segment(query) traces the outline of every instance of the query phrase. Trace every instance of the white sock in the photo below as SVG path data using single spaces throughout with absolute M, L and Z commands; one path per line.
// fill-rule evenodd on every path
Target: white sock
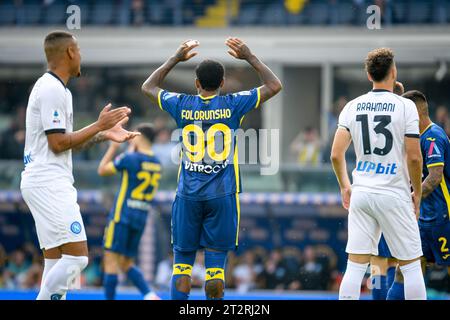
M 426 300 L 427 298 L 426 293 L 426 289 L 423 275 L 422 273 L 421 264 L 419 260 L 418 260 L 409 264 L 399 267 L 403 275 L 404 281 L 405 300 Z
M 43 286 L 46 276 L 48 273 L 59 260 L 60 259 L 49 259 L 45 258 L 44 261 L 44 268 L 41 281 L 41 287 Z
M 42 277 L 41 282 L 41 287 L 43 286 L 46 276 L 48 273 L 52 268 L 60 259 L 44 259 L 44 268 Z M 64 294 L 61 298 L 61 300 L 66 300 L 66 294 Z
M 88 264 L 88 258 L 84 256 L 80 256 L 62 255 L 62 258 L 57 261 L 54 266 L 50 269 L 46 275 L 40 291 L 36 300 L 59 300 L 63 298 L 69 288 L 69 286 L 75 278 L 79 276 L 82 271 Z
M 348 260 L 347 264 L 347 268 L 340 286 L 339 295 L 339 300 L 359 300 L 360 296 L 361 287 L 362 281 L 367 270 L 369 263 L 362 264 L 356 263 Z

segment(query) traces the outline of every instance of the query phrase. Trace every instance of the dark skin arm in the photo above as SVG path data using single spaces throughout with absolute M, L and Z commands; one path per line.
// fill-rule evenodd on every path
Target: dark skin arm
M 238 38 L 228 38 L 225 43 L 229 48 L 228 53 L 237 59 L 245 60 L 255 69 L 263 83 L 262 87 L 259 87 L 260 91 L 260 103 L 267 101 L 281 91 L 282 87 L 281 81 L 278 78 L 272 71 L 253 54 L 249 48 L 243 41 Z
M 141 88 L 142 92 L 156 103 L 158 99 L 158 95 L 161 90 L 162 84 L 164 80 L 168 74 L 179 62 L 183 62 L 189 60 L 198 54 L 197 52 L 189 52 L 194 48 L 198 46 L 198 43 L 194 43 L 190 42 L 192 40 L 188 40 L 183 42 L 177 50 L 174 55 L 170 57 L 167 61 L 151 74 L 147 80 L 143 84 Z
M 428 168 L 429 173 L 425 180 L 422 183 L 422 199 L 423 199 L 430 195 L 440 184 L 442 180 L 443 174 L 444 166 L 436 166 Z
M 122 128 L 122 125 L 128 121 L 128 116 L 131 111 L 128 107 L 122 107 L 112 110 L 111 109 L 111 104 L 107 104 L 101 112 L 97 121 L 92 124 L 74 132 L 68 133 L 54 133 L 47 135 L 48 143 L 51 150 L 56 154 L 72 149 L 77 150 L 90 147 L 94 144 L 107 140 L 111 140 L 121 142 L 134 138 L 138 133 L 129 132 Z

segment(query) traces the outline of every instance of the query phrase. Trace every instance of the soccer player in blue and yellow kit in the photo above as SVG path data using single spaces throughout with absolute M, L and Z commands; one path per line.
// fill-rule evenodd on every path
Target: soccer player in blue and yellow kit
M 119 155 L 114 160 L 119 144 L 112 143 L 99 164 L 98 173 L 102 176 L 108 176 L 120 172 L 122 176 L 120 187 L 116 197 L 114 205 L 110 213 L 108 225 L 105 230 L 104 243 L 104 266 L 105 272 L 104 279 L 105 297 L 109 300 L 115 299 L 116 289 L 118 281 L 118 272 L 126 273 L 128 279 L 138 288 L 146 300 L 159 300 L 158 296 L 154 293 L 146 282 L 142 273 L 135 264 L 135 258 L 138 253 L 139 243 L 145 228 L 148 214 L 153 198 L 158 189 L 161 172 L 161 164 L 152 152 L 151 147 L 155 136 L 155 132 L 151 124 L 140 124 L 135 129 L 141 134 L 130 141 L 128 151 Z
M 225 43 L 229 48 L 228 53 L 238 59 L 246 60 L 258 73 L 263 83 L 260 87 L 234 94 L 218 95 L 224 84 L 224 67 L 218 62 L 211 60 L 204 60 L 197 66 L 195 84 L 199 95 L 193 95 L 174 93 L 161 89 L 163 81 L 172 68 L 180 62 L 189 60 L 198 53 L 190 51 L 199 45 L 198 41 L 190 40 L 182 43 L 174 55 L 170 58 L 147 79 L 142 86 L 143 92 L 157 103 L 161 109 L 168 112 L 175 120 L 181 130 L 182 150 L 177 192 L 172 211 L 172 241 L 174 253 L 174 262 L 171 289 L 171 298 L 177 300 L 187 300 L 190 292 L 192 269 L 198 249 L 205 248 L 205 291 L 207 299 L 224 299 L 224 278 L 227 252 L 237 248 L 240 213 L 238 194 L 242 191 L 239 173 L 236 132 L 246 114 L 278 93 L 282 88 L 281 83 L 271 70 L 254 55 L 243 41 L 237 38 L 228 38 Z
M 446 266 L 450 275 L 450 251 L 449 247 L 450 235 L 450 195 L 449 191 L 450 183 L 450 143 L 445 131 L 439 126 L 434 123 L 430 120 L 427 100 L 424 94 L 417 90 L 413 90 L 405 93 L 403 97 L 410 99 L 415 103 L 419 114 L 420 141 L 424 165 L 423 166 L 422 200 L 418 220 L 421 238 L 423 255 L 423 266 L 427 263 L 435 263 L 439 265 Z M 404 295 L 403 279 L 397 271 L 395 281 L 388 293 L 388 300 L 404 300 Z

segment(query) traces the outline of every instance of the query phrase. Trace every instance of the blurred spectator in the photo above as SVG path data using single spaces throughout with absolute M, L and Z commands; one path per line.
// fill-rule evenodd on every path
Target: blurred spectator
M 163 167 L 167 167 L 177 165 L 172 160 L 173 147 L 176 147 L 177 143 L 173 141 L 171 141 L 171 137 L 172 133 L 169 128 L 163 128 L 159 130 L 152 148 L 153 151 L 160 161 Z
M 290 145 L 290 152 L 294 155 L 296 163 L 303 165 L 318 165 L 321 160 L 321 146 L 322 144 L 317 129 L 312 127 L 308 127 L 303 131 L 299 133 L 299 134 Z
M 0 243 L 0 288 L 4 288 L 6 286 L 5 271 L 6 264 L 7 260 L 7 257 L 6 252 L 3 246 Z
M 445 130 L 446 127 L 449 123 L 449 115 L 448 110 L 445 105 L 442 105 L 438 106 L 435 112 L 435 123 Z
M 91 249 L 89 252 L 89 263 L 87 267 L 83 270 L 84 284 L 87 286 L 102 286 L 102 251 L 98 249 Z
M 300 278 L 301 288 L 304 290 L 326 290 L 326 286 L 324 289 L 324 282 L 322 278 L 327 270 L 325 266 L 317 260 L 316 253 L 313 247 L 307 246 L 304 251 L 304 263 L 300 270 Z
M 450 292 L 450 277 L 447 270 L 447 267 L 443 266 L 434 265 L 427 267 L 426 273 L 427 283 L 427 288 L 435 290 L 439 292 Z
M 10 256 L 6 269 L 7 272 L 11 278 L 15 287 L 25 287 L 26 277 L 27 279 L 27 273 L 29 269 L 31 264 L 26 260 L 26 256 L 24 252 L 20 250 L 15 250 Z
M 341 112 L 345 106 L 348 102 L 348 100 L 346 96 L 340 96 L 335 102 L 332 109 L 329 113 L 328 119 L 329 137 L 329 142 L 334 137 L 335 131 L 337 128 L 339 116 Z
M 300 250 L 294 247 L 288 247 L 283 249 L 283 255 L 287 271 L 286 279 L 287 283 L 287 289 L 292 290 L 296 290 L 300 289 L 300 282 L 298 281 L 298 277 L 301 261 L 302 259 Z
M 266 260 L 264 266 L 264 270 L 261 275 L 262 279 L 264 279 L 264 288 L 269 289 L 284 290 L 286 286 L 287 274 L 287 269 L 282 258 L 282 253 L 280 249 L 276 249 L 271 252 L 270 256 Z
M 25 115 L 26 111 L 25 107 L 22 106 L 17 108 L 16 113 L 9 126 L 6 130 L 1 133 L 0 138 L 0 150 L 3 150 L 0 154 L 0 159 L 15 160 L 23 160 L 23 155 L 25 139 L 25 132 L 24 128 L 25 124 Z
M 374 3 L 374 4 L 378 6 L 381 10 L 382 21 L 383 25 L 391 25 L 393 17 L 392 16 L 392 5 L 390 0 L 375 0 Z
M 196 256 L 196 260 L 192 270 L 191 282 L 193 288 L 201 288 L 203 287 L 206 270 L 204 264 L 204 251 L 198 251 Z
M 136 26 L 141 26 L 144 22 L 145 18 L 144 17 L 144 1 L 142 0 L 132 0 L 131 8 L 132 10 L 132 24 Z
M 170 280 L 171 282 L 173 263 L 173 253 L 171 252 L 170 251 L 166 258 L 158 263 L 157 268 L 155 279 L 155 284 L 158 288 L 162 288 L 167 289 L 169 288 Z
M 248 250 L 240 257 L 240 261 L 234 269 L 233 274 L 233 278 L 236 288 L 240 293 L 244 293 L 254 288 L 255 286 L 256 273 L 255 260 L 255 255 L 251 250 Z

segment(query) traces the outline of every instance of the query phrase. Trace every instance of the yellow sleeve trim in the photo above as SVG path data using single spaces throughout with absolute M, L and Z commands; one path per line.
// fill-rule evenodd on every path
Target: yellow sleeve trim
M 260 104 L 260 89 L 259 87 L 255 90 L 257 90 L 257 101 L 255 107 L 256 110 L 259 106 Z
M 161 110 L 163 110 L 162 104 L 161 101 L 161 95 L 163 91 L 163 89 L 161 89 L 158 94 L 158 104 Z
M 107 168 L 111 171 L 112 174 L 117 174 L 118 170 L 117 172 L 117 169 L 112 161 L 107 164 Z
M 440 163 L 435 163 L 427 165 L 428 168 L 433 167 L 439 166 L 443 166 L 445 165 L 444 162 L 438 162 Z

